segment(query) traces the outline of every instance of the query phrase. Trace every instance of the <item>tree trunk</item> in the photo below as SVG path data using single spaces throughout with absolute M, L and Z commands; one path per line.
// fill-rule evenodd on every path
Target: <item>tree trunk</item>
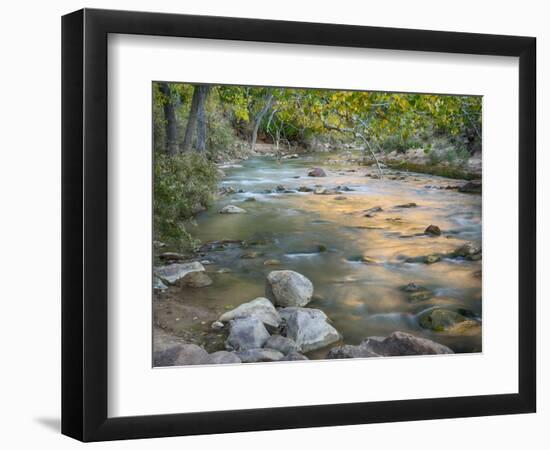
M 194 133 L 197 126 L 199 110 L 204 117 L 204 111 L 205 101 L 209 90 L 209 86 L 203 85 L 195 85 L 185 134 L 182 148 L 183 152 L 187 152 L 191 150 L 193 142 Z M 203 119 L 204 129 L 204 146 L 206 139 L 206 121 Z
M 164 105 L 165 129 L 165 150 L 167 154 L 174 155 L 178 152 L 177 133 L 177 124 L 175 112 L 175 106 L 172 99 L 170 89 L 167 83 L 160 83 L 159 88 L 162 93 L 165 97 Z
M 197 116 L 197 125 L 198 129 L 197 144 L 197 151 L 204 153 L 206 149 L 207 125 L 205 108 L 207 96 L 208 96 L 210 86 L 200 86 L 199 89 L 199 102 Z
M 268 112 L 272 105 L 274 96 L 272 90 L 268 89 L 266 96 L 266 101 L 264 105 L 256 117 L 251 137 L 251 150 L 254 150 L 256 144 L 258 131 L 264 116 Z

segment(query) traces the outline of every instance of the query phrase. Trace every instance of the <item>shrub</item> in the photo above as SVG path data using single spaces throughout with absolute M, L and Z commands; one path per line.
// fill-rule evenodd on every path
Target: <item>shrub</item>
M 170 156 L 163 154 L 156 154 L 154 164 L 154 239 L 164 242 L 174 249 L 181 251 L 188 251 L 194 248 L 197 243 L 185 229 L 184 222 L 189 219 L 197 212 L 209 204 L 217 187 L 218 178 L 216 166 L 202 155 L 193 153 Z

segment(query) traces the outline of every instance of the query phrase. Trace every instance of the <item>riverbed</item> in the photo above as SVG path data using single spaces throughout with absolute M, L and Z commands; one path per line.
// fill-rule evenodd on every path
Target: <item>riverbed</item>
M 213 284 L 202 288 L 171 288 L 156 299 L 155 323 L 169 333 L 203 345 L 210 351 L 223 349 L 224 335 L 210 328 L 211 322 L 224 312 L 264 294 L 266 275 L 273 270 L 290 269 L 305 275 L 314 284 L 314 297 L 308 307 L 322 309 L 343 338 L 339 344 L 358 344 L 368 336 L 386 336 L 397 330 L 428 338 L 448 346 L 456 352 L 478 352 L 482 350 L 481 326 L 474 333 L 456 334 L 426 330 L 419 325 L 418 314 L 436 306 L 459 308 L 481 323 L 482 316 L 481 261 L 443 257 L 439 262 L 427 264 L 414 258 L 435 254 L 448 254 L 466 242 L 481 243 L 481 195 L 457 192 L 456 188 L 462 182 L 434 176 L 385 170 L 381 178 L 375 167 L 364 168 L 353 161 L 341 161 L 329 153 L 284 160 L 268 157 L 259 157 L 223 167 L 225 174 L 220 186 L 230 193 L 220 196 L 210 208 L 198 215 L 188 231 L 203 243 L 218 241 L 235 241 L 220 245 L 204 246 L 200 257 Z M 432 292 L 432 298 L 413 302 L 402 288 L 413 281 Z M 230 204 L 247 210 L 242 214 L 219 214 L 220 209 Z M 441 229 L 441 236 L 425 235 L 424 230 L 432 223 Z M 315 167 L 323 168 L 327 177 L 309 177 L 308 171 Z M 329 347 L 307 355 L 311 359 L 325 358 Z

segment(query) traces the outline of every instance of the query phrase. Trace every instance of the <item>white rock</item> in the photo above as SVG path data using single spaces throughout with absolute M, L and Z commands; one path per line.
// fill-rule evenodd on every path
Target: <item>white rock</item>
M 267 298 L 259 297 L 251 301 L 240 305 L 234 309 L 226 312 L 220 316 L 219 321 L 222 322 L 228 322 L 233 319 L 251 316 L 255 317 L 262 321 L 264 325 L 268 326 L 272 328 L 277 328 L 281 322 L 281 318 L 274 306 Z
M 221 214 L 239 214 L 246 213 L 247 211 L 241 208 L 234 205 L 227 205 L 218 212 Z
M 313 294 L 313 286 L 310 280 L 301 274 L 290 270 L 271 271 L 267 277 L 265 290 L 267 298 L 271 300 L 276 305 L 285 307 L 290 306 L 305 306 L 310 302 Z

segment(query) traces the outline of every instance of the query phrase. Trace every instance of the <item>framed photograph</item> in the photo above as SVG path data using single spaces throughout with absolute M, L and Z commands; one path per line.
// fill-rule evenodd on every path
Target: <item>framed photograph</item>
M 62 433 L 83 441 L 93 441 L 536 412 L 536 283 L 535 38 L 310 23 L 83 9 L 62 18 L 62 226 Z

